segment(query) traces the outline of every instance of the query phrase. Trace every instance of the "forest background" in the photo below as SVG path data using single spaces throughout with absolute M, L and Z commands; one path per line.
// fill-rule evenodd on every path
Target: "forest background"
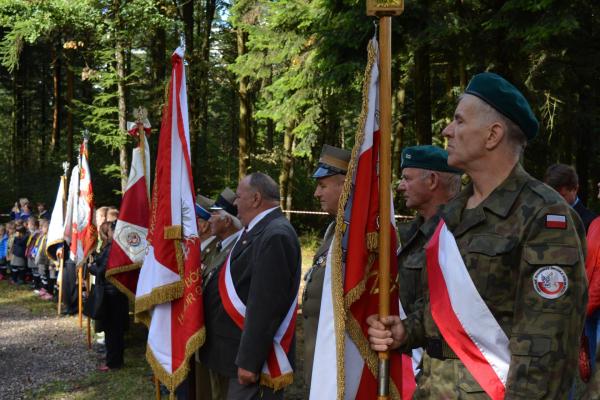
M 97 205 L 119 205 L 121 191 L 128 175 L 129 154 L 136 141 L 125 133 L 127 120 L 134 121 L 133 109 L 145 106 L 154 129 L 149 142 L 155 155 L 173 49 L 185 38 L 193 173 L 198 192 L 213 198 L 227 185 L 235 189 L 239 177 L 251 171 L 264 171 L 279 179 L 285 209 L 319 210 L 313 198 L 314 183 L 311 177 L 323 143 L 352 148 L 359 113 L 367 42 L 375 34 L 374 19 L 365 15 L 364 1 L 339 0 L 0 0 L 0 189 L 0 212 L 8 211 L 19 196 L 53 204 L 64 161 L 75 164 L 84 129 L 90 131 L 90 162 Z M 406 0 L 404 14 L 393 19 L 392 55 L 393 135 L 393 176 L 396 181 L 400 174 L 400 152 L 404 146 L 430 143 L 445 146 L 440 132 L 451 119 L 457 99 L 473 74 L 488 70 L 504 75 L 525 93 L 541 123 L 541 131 L 525 152 L 524 163 L 529 172 L 540 179 L 549 164 L 560 161 L 575 166 L 580 176 L 580 198 L 598 210 L 595 185 L 600 180 L 599 129 L 600 65 L 599 2 L 591 0 Z M 323 217 L 292 216 L 299 229 L 323 226 Z M 396 210 L 404 211 L 399 201 Z

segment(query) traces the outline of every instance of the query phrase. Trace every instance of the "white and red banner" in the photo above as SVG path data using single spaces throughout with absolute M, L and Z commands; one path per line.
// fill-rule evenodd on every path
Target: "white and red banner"
M 65 206 L 64 202 L 65 196 L 65 183 L 66 177 L 61 177 L 60 180 L 58 190 L 49 225 L 47 239 L 46 254 L 52 261 L 57 262 L 56 254 L 57 246 L 62 244 L 64 240 L 64 230 Z
M 150 213 L 150 194 L 149 190 L 150 184 L 150 153 L 145 134 L 139 134 L 139 145 L 133 151 L 129 177 L 120 207 L 120 211 L 113 236 L 113 240 L 107 264 L 106 277 L 122 292 L 134 301 L 139 275 L 139 271 L 144 260 L 147 245 L 146 236 L 147 238 Z
M 72 258 L 77 265 L 83 263 L 91 252 L 95 247 L 97 239 L 97 230 L 94 224 L 94 199 L 88 157 L 88 139 L 84 138 L 80 148 L 80 154 L 79 158 L 80 162 L 77 201 L 74 207 L 73 212 L 74 221 L 72 221 L 73 226 L 70 246 Z
M 340 202 L 335 236 L 327 258 L 326 268 L 313 367 L 310 398 L 314 400 L 323 399 L 377 399 L 377 354 L 369 348 L 366 320 L 368 316 L 378 313 L 378 259 L 377 254 L 379 227 L 379 187 L 378 166 L 379 156 L 378 91 L 379 81 L 377 40 L 373 39 L 369 45 L 369 59 L 363 93 L 367 100 L 367 109 L 363 109 L 361 116 L 361 127 L 357 134 L 344 189 Z M 415 381 L 410 357 L 390 352 L 390 393 L 392 398 L 410 399 L 415 388 Z M 386 223 L 391 237 L 390 258 L 390 281 L 395 283 L 397 275 L 396 254 L 397 245 L 393 207 L 389 219 Z M 399 302 L 393 300 L 390 305 L 390 314 L 399 315 Z M 391 290 L 391 298 L 398 298 L 398 287 L 394 284 Z
M 172 392 L 181 383 L 188 373 L 188 360 L 203 343 L 205 334 L 204 326 L 200 266 L 200 242 L 197 230 L 193 195 L 194 191 L 191 170 L 188 113 L 184 59 L 184 51 L 179 47 L 172 55 L 172 74 L 169 86 L 169 101 L 163 112 L 159 141 L 148 234 L 147 239 L 148 245 L 138 281 L 135 299 L 136 317 L 149 325 L 149 331 L 146 356 L 155 374 Z
M 297 311 L 297 297 L 292 304 L 280 326 L 278 328 L 273 339 L 273 344 L 266 361 L 261 370 L 261 383 L 268 387 L 272 387 L 277 390 L 283 388 L 293 380 L 293 369 L 287 355 L 290 349 L 295 330 Z M 230 263 L 229 255 L 224 266 L 219 273 L 219 293 L 225 310 L 238 327 L 243 331 L 246 311 L 246 306 L 239 297 L 237 293 L 231 276 Z
M 457 242 L 442 219 L 426 247 L 428 281 L 432 316 L 444 339 L 460 359 L 472 375 L 492 400 L 504 399 L 506 382 L 511 358 L 508 338 L 481 297 L 472 280 L 458 248 Z
M 73 240 L 76 240 L 76 235 L 74 235 L 76 223 L 73 221 L 76 219 L 79 187 L 80 169 L 78 165 L 75 165 L 72 170 L 69 182 L 69 187 L 67 197 L 66 213 L 65 215 L 63 227 L 63 236 L 65 243 L 65 247 L 69 247 L 69 259 L 75 262 L 76 260 L 75 246 L 71 246 Z

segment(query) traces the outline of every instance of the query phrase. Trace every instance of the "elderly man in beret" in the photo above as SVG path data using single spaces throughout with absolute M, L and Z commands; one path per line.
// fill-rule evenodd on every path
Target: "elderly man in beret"
M 448 164 L 468 173 L 472 182 L 455 198 L 440 210 L 440 224 L 426 248 L 426 286 L 420 308 L 404 323 L 393 317 L 374 323 L 369 330 L 371 345 L 374 350 L 401 349 L 422 346 L 426 349 L 422 363 L 423 372 L 414 397 L 420 399 L 550 399 L 567 399 L 577 368 L 579 344 L 587 298 L 587 287 L 584 268 L 585 234 L 581 221 L 557 193 L 525 172 L 519 161 L 527 142 L 537 134 L 538 123 L 527 101 L 518 89 L 497 74 L 483 73 L 473 77 L 457 106 L 453 120 L 442 132 L 448 140 Z
M 406 315 L 411 315 L 415 310 L 419 300 L 423 295 L 422 275 L 425 264 L 425 253 L 424 246 L 430 238 L 439 222 L 438 209 L 457 195 L 461 188 L 461 179 L 462 171 L 451 167 L 447 163 L 448 155 L 446 151 L 436 146 L 426 145 L 405 148 L 402 152 L 401 159 L 402 176 L 398 187 L 398 191 L 404 199 L 406 207 L 417 212 L 417 216 L 406 231 L 402 232 L 400 236 L 401 248 L 398 255 L 400 299 L 402 307 Z

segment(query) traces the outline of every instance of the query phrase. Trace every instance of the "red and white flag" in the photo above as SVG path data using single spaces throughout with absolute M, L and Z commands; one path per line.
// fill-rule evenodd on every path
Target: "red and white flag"
M 505 399 L 505 385 L 507 380 L 511 357 L 508 338 L 480 295 L 471 278 L 459 250 L 455 238 L 441 219 L 434 234 L 426 246 L 428 283 L 432 316 L 444 339 L 460 359 L 473 377 L 493 400 Z
M 148 324 L 149 330 L 146 356 L 155 374 L 172 392 L 188 374 L 188 360 L 203 343 L 205 337 L 200 268 L 200 242 L 197 230 L 193 195 L 194 191 L 191 170 L 187 98 L 183 48 L 178 48 L 172 55 L 172 74 L 169 86 L 169 101 L 163 112 L 151 206 L 150 224 L 147 239 L 148 245 L 138 281 L 135 299 L 136 318 Z
M 132 300 L 134 301 L 140 269 L 146 253 L 148 228 L 150 213 L 149 189 L 150 185 L 150 153 L 145 134 L 139 134 L 139 146 L 133 150 L 130 172 L 127 184 L 121 204 L 120 211 L 113 236 L 113 240 L 107 264 L 106 275 L 107 279 Z
M 76 223 L 75 223 L 77 212 L 80 170 L 78 165 L 75 165 L 72 170 L 69 182 L 69 187 L 67 197 L 67 202 L 63 227 L 63 237 L 65 242 L 65 246 L 69 248 L 69 260 L 76 262 L 76 251 L 75 253 L 76 246 L 70 246 L 76 238 Z
M 72 211 L 73 215 L 71 239 L 70 247 L 71 259 L 78 265 L 84 262 L 87 257 L 94 248 L 97 240 L 97 230 L 94 224 L 94 199 L 91 178 L 91 174 L 88 161 L 88 151 L 87 147 L 88 141 L 85 137 L 80 147 L 79 165 L 78 190 L 76 202 Z
M 380 136 L 378 120 L 378 89 L 379 81 L 377 40 L 373 39 L 368 46 L 369 58 L 362 95 L 367 101 L 367 106 L 361 113 L 360 128 L 357 135 L 338 211 L 336 231 L 327 259 L 312 375 L 310 400 L 327 399 L 377 399 L 377 354 L 369 347 L 366 320 L 369 315 L 378 313 L 378 261 L 377 252 L 378 242 L 379 186 L 378 169 Z M 392 398 L 411 398 L 415 388 L 415 381 L 410 357 L 390 352 L 390 393 Z M 393 206 L 388 223 L 391 238 L 390 255 L 390 282 L 396 282 L 397 273 L 396 256 L 397 241 L 396 240 Z M 391 301 L 390 314 L 399 315 L 399 301 Z M 398 286 L 393 284 L 390 294 L 393 299 L 398 299 Z

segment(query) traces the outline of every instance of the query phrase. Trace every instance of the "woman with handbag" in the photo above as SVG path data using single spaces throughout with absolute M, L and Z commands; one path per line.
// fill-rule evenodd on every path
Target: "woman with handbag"
M 100 320 L 105 332 L 106 358 L 106 363 L 100 366 L 99 370 L 104 372 L 123 367 L 124 337 L 128 322 L 128 298 L 113 285 L 105 279 L 106 268 L 116 222 L 105 222 L 100 225 L 99 232 L 102 242 L 100 250 L 94 261 L 89 264 L 90 273 L 96 276 L 96 284 L 90 296 L 91 303 L 88 308 L 91 317 Z

